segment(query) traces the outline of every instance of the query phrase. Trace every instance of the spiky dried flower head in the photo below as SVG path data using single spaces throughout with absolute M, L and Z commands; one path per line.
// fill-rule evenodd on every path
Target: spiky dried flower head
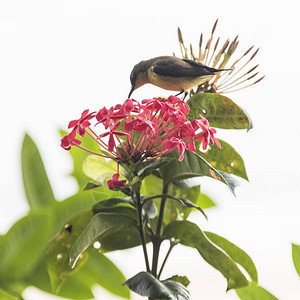
M 178 38 L 182 57 L 186 59 L 191 59 L 213 68 L 222 69 L 226 68 L 231 69 L 231 71 L 225 72 L 219 72 L 206 82 L 200 85 L 193 90 L 191 90 L 191 94 L 198 93 L 212 92 L 221 94 L 233 92 L 253 85 L 261 81 L 265 76 L 260 77 L 258 76 L 259 72 L 257 70 L 258 64 L 253 66 L 253 60 L 260 48 L 255 49 L 253 45 L 248 49 L 238 58 L 234 60 L 232 58 L 239 44 L 238 37 L 237 35 L 231 43 L 228 38 L 224 43 L 220 45 L 220 36 L 216 40 L 214 36 L 218 22 L 217 18 L 213 26 L 209 39 L 205 43 L 203 33 L 200 34 L 198 49 L 197 54 L 190 43 L 189 49 L 185 46 L 180 28 L 178 28 Z

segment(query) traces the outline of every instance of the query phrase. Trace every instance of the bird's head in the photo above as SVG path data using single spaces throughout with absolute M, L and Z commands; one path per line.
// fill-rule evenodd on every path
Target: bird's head
M 148 61 L 141 61 L 141 62 L 135 65 L 130 75 L 131 87 L 130 93 L 129 93 L 128 97 L 129 99 L 133 91 L 146 83 L 150 82 L 149 81 L 147 72 L 149 67 L 148 65 Z

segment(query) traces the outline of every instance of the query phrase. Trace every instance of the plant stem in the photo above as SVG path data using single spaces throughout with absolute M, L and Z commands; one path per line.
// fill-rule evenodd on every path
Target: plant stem
M 157 277 L 159 279 L 163 270 L 163 269 L 170 254 L 173 248 L 176 244 L 175 242 L 171 241 L 170 242 L 170 246 L 168 251 L 163 262 Z
M 136 190 L 137 209 L 138 228 L 143 249 L 144 256 L 146 267 L 147 272 L 150 272 L 150 268 L 147 250 L 146 245 L 146 241 L 145 236 L 143 223 L 142 216 L 142 206 L 140 196 L 140 192 L 139 188 L 137 192 Z
M 167 199 L 166 197 L 162 197 L 161 201 L 159 214 L 157 226 L 156 231 L 156 233 L 152 240 L 153 246 L 153 250 L 152 269 L 152 275 L 157 278 L 157 270 L 158 262 L 160 247 L 162 242 L 161 233 L 163 222 L 165 207 Z M 169 185 L 164 183 L 163 185 L 163 189 L 162 194 L 167 194 Z

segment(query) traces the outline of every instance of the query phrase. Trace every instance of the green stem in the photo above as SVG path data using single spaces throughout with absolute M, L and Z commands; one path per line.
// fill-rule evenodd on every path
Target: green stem
M 160 248 L 162 241 L 161 231 L 163 223 L 164 213 L 167 199 L 166 197 L 162 197 L 161 201 L 159 214 L 157 226 L 156 231 L 156 233 L 152 240 L 153 246 L 153 250 L 152 269 L 152 275 L 157 278 L 157 270 L 159 254 Z M 162 194 L 167 194 L 168 192 L 169 185 L 164 183 L 163 186 L 163 190 Z
M 163 269 L 170 254 L 173 248 L 176 244 L 175 242 L 171 241 L 170 242 L 170 246 L 168 251 L 163 262 L 157 277 L 159 279 L 163 270 Z
M 150 268 L 147 250 L 146 245 L 146 241 L 145 236 L 143 223 L 142 216 L 142 206 L 140 196 L 140 192 L 139 188 L 137 192 L 136 190 L 137 209 L 138 228 L 143 249 L 144 256 L 146 267 L 147 272 L 150 272 Z

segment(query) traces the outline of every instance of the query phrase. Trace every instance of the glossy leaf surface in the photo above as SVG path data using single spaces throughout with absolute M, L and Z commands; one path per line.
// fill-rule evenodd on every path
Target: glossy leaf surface
M 209 232 L 205 231 L 204 233 L 209 239 L 212 242 L 223 250 L 224 250 L 227 255 L 234 261 L 240 265 L 246 270 L 250 277 L 253 282 L 257 283 L 258 281 L 258 277 L 256 268 L 252 260 L 247 253 L 226 239 L 214 233 Z
M 79 260 L 74 269 L 71 269 L 69 265 L 69 254 L 71 246 L 89 222 L 93 216 L 93 214 L 90 210 L 77 215 L 69 220 L 64 226 L 62 230 L 51 240 L 47 246 L 46 253 L 47 267 L 50 279 L 53 292 L 58 293 L 62 284 L 64 281 L 66 276 L 73 273 L 78 270 L 88 257 L 82 255 Z
M 142 296 L 146 296 L 150 298 L 157 299 L 180 300 L 189 300 L 190 298 L 189 292 L 187 290 L 182 284 L 172 281 L 160 281 L 151 274 L 146 272 L 140 272 L 125 282 L 124 285 L 128 286 L 130 290 L 131 290 Z
M 234 148 L 224 141 L 218 139 L 221 144 L 221 150 L 215 144 L 210 146 L 212 148 L 205 153 L 197 152 L 200 155 L 214 167 L 218 170 L 225 172 L 229 174 L 233 174 L 242 178 L 248 181 L 248 178 L 245 167 L 242 157 L 238 154 Z
M 202 93 L 193 95 L 187 102 L 190 108 L 190 111 L 187 117 L 190 120 L 199 119 L 199 113 L 206 118 L 210 122 L 210 126 L 218 128 L 227 129 L 250 129 L 253 127 L 252 122 L 250 118 L 246 112 L 229 98 L 215 93 Z
M 235 288 L 243 287 L 248 285 L 248 281 L 231 258 L 227 256 L 224 252 L 220 250 L 213 244 L 207 238 L 197 225 L 188 221 L 174 221 L 166 226 L 164 232 L 164 237 L 170 239 L 172 238 L 179 239 L 181 244 L 191 247 L 196 248 L 204 260 L 221 272 L 227 280 L 227 290 Z
M 166 182 L 176 182 L 187 179 L 191 178 L 196 177 L 206 176 L 217 180 L 222 182 L 226 184 L 232 193 L 234 193 L 234 190 L 237 185 L 236 181 L 228 174 L 224 174 L 220 172 L 214 168 L 199 155 L 191 151 L 187 150 L 185 152 L 183 161 L 178 161 L 179 153 L 177 150 L 168 154 L 168 157 L 172 157 L 173 159 L 170 163 L 160 169 L 160 173 L 161 173 Z
M 117 231 L 121 228 L 130 225 L 130 226 L 135 225 L 135 220 L 128 216 L 118 213 L 99 213 L 94 216 L 79 236 L 74 243 L 70 251 L 70 259 L 69 263 L 72 268 L 75 264 L 81 253 L 94 243 L 97 239 L 106 234 L 110 231 Z

